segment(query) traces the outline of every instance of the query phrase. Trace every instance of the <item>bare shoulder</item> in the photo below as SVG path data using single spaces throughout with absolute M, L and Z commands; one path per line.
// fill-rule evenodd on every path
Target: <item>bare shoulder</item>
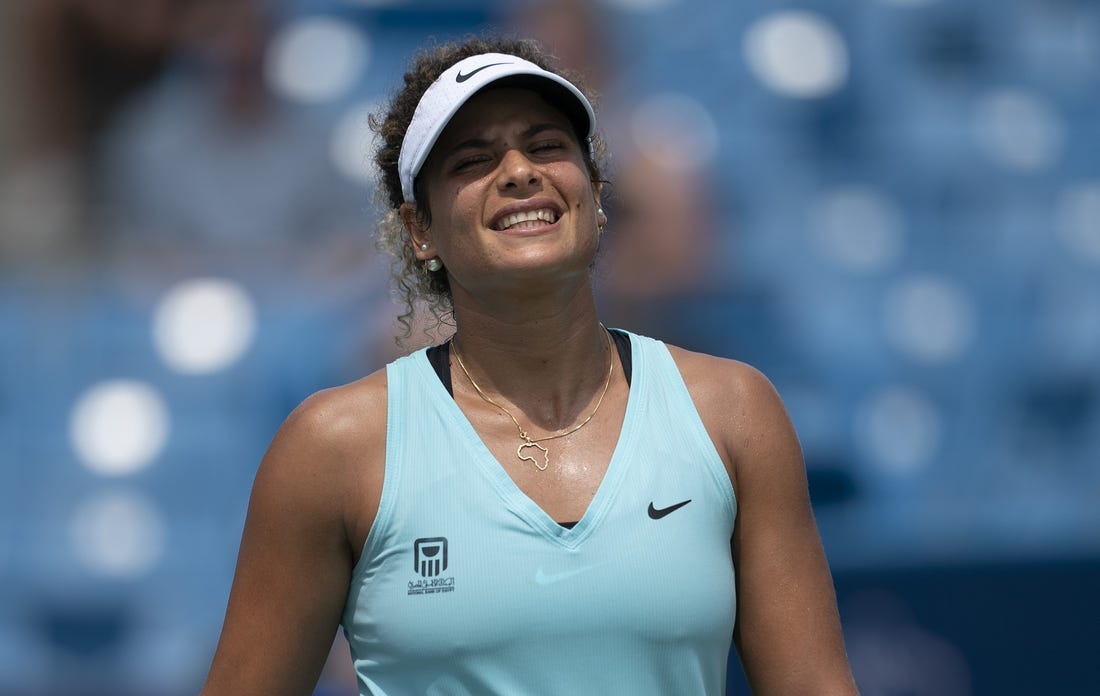
M 668 347 L 701 414 L 705 419 L 713 417 L 729 421 L 728 425 L 739 431 L 747 425 L 756 427 L 767 426 L 772 419 L 779 417 L 783 420 L 787 418 L 779 396 L 770 380 L 758 369 L 744 362 L 691 351 L 673 346 Z
M 344 455 L 385 444 L 387 390 L 385 370 L 380 370 L 352 383 L 319 391 L 308 397 L 288 416 L 277 437 L 287 441 L 285 445 L 306 448 L 315 454 Z
M 791 457 L 801 462 L 801 455 L 794 430 L 782 401 L 771 381 L 757 368 L 740 361 L 687 350 L 670 345 L 669 348 L 702 419 L 726 464 L 735 483 L 739 472 L 743 475 L 746 467 L 762 460 L 761 454 L 781 450 L 790 451 Z
M 351 541 L 356 540 L 373 519 L 369 503 L 364 511 L 363 500 L 377 500 L 380 493 L 384 469 L 387 389 L 385 371 L 380 370 L 352 383 L 319 391 L 305 399 L 284 421 L 262 461 L 253 491 L 281 491 L 305 512 L 312 509 L 322 516 L 334 516 L 341 522 Z
M 776 392 L 770 380 L 758 369 L 746 363 L 736 360 L 693 351 L 669 345 L 669 350 L 694 397 L 695 392 L 710 399 L 738 401 L 776 398 Z

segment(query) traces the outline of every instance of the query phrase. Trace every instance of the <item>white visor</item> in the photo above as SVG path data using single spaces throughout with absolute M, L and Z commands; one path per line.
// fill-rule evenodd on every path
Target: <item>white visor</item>
M 587 117 L 587 123 L 582 130 L 583 146 L 591 148 L 590 138 L 594 130 L 595 114 L 590 102 L 578 88 L 564 78 L 516 56 L 497 53 L 487 53 L 469 57 L 451 66 L 425 91 L 416 108 L 403 140 L 399 156 L 398 167 L 403 196 L 406 202 L 414 202 L 414 181 L 440 135 L 453 116 L 473 95 L 486 86 L 503 78 L 518 76 L 530 76 L 548 80 L 565 90 L 564 94 L 573 95 Z

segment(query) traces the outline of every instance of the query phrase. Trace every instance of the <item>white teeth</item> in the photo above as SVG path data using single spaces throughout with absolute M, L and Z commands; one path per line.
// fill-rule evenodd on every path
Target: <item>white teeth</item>
M 506 216 L 497 223 L 496 228 L 501 231 L 526 223 L 546 222 L 551 223 L 555 222 L 557 217 L 553 210 L 547 209 L 540 209 L 536 210 L 522 212 L 511 214 Z M 526 227 L 533 227 L 537 225 L 523 225 Z

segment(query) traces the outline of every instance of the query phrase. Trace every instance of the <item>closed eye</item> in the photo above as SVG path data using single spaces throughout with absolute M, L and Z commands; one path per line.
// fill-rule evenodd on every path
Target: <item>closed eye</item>
M 546 141 L 541 141 L 534 144 L 529 148 L 530 152 L 541 154 L 551 154 L 564 148 L 564 142 L 557 140 L 550 140 Z
M 535 144 L 532 148 L 533 150 L 538 151 L 554 149 L 560 149 L 564 145 L 559 141 L 546 141 Z
M 464 157 L 456 161 L 452 167 L 453 172 L 461 172 L 466 171 L 475 167 L 478 165 L 489 161 L 491 157 L 481 154 Z

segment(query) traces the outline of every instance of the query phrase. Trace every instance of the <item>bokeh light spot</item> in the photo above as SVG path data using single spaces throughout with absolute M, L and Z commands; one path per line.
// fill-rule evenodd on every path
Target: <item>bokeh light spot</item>
M 901 214 L 889 200 L 871 189 L 851 186 L 834 189 L 821 196 L 811 210 L 811 229 L 816 241 L 827 257 L 844 269 L 859 272 L 874 272 L 884 270 L 898 258 L 904 246 L 904 233 Z
M 923 275 L 905 278 L 894 285 L 886 295 L 884 303 L 886 335 L 893 345 L 901 354 L 915 361 L 930 364 L 945 363 L 958 358 L 969 348 L 976 334 L 976 312 L 971 297 L 954 283 L 944 278 Z
M 365 71 L 369 56 L 369 43 L 365 35 L 353 26 L 341 20 L 322 17 L 312 17 L 295 20 L 274 37 L 267 55 L 266 71 L 267 79 L 275 92 L 291 100 L 312 103 L 328 101 L 338 98 L 347 92 Z
M 1051 166 L 1060 154 L 1064 136 L 1062 123 L 1054 109 L 1036 95 L 1022 90 L 1000 90 L 985 95 L 978 102 L 975 110 L 974 127 L 978 143 L 994 161 L 1010 169 L 1023 172 L 1043 170 Z
M 1093 264 L 1100 264 L 1100 181 L 1090 181 L 1076 184 L 1063 191 L 1056 204 L 1056 225 L 1060 238 L 1072 255 Z
M 70 540 L 74 556 L 88 569 L 98 574 L 118 579 L 134 579 L 146 575 L 163 555 L 165 531 L 161 516 L 154 504 L 143 495 L 133 492 L 111 492 L 98 494 L 87 500 L 77 508 L 70 522 Z
M 675 169 L 688 170 L 700 168 L 715 157 L 719 143 L 718 129 L 712 116 L 704 106 L 692 97 L 678 93 L 662 93 L 648 98 L 636 109 L 631 118 L 631 135 L 637 148 L 660 163 Z
M 892 386 L 872 395 L 857 410 L 855 418 L 855 443 L 873 467 L 887 474 L 914 474 L 930 462 L 940 448 L 943 426 L 942 417 L 936 405 L 921 391 L 906 386 Z
M 748 28 L 743 45 L 743 53 L 748 66 L 755 76 L 768 88 L 786 96 L 801 98 L 817 98 L 833 93 L 842 87 L 847 78 L 849 67 L 848 51 L 844 39 L 831 23 L 817 14 L 804 11 L 781 11 L 765 17 Z
M 377 182 L 377 174 L 372 159 L 372 144 L 374 135 L 369 126 L 368 118 L 378 107 L 376 100 L 359 103 L 351 107 L 341 116 L 333 130 L 330 141 L 330 157 L 337 170 L 354 182 L 374 186 Z
M 70 417 L 70 438 L 73 449 L 83 464 L 98 474 L 112 476 L 129 474 L 148 467 L 164 448 L 170 428 L 168 410 L 162 398 L 150 385 L 134 380 L 110 380 L 94 385 L 78 398 Z
M 244 289 L 234 282 L 213 278 L 187 280 L 168 291 L 155 310 L 153 326 L 153 342 L 161 358 L 171 368 L 184 374 L 201 374 L 214 372 L 226 368 L 238 360 L 251 345 L 254 337 L 256 320 L 254 304 Z

